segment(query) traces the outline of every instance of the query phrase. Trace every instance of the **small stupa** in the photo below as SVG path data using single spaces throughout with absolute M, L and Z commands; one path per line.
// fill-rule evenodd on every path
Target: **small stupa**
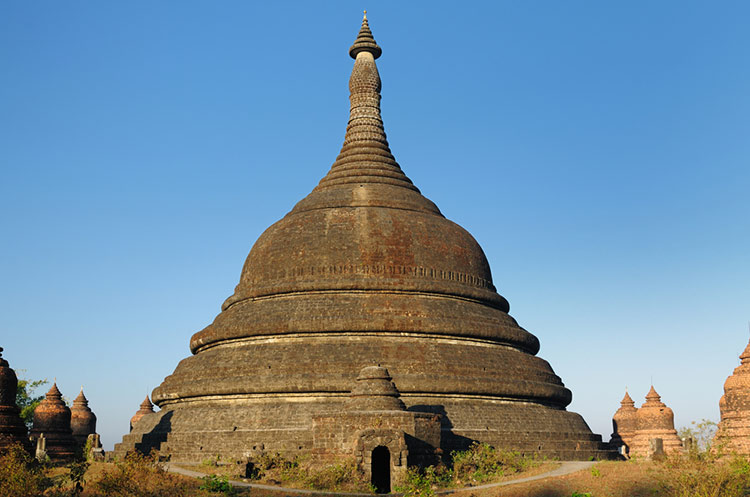
M 8 361 L 2 358 L 3 347 L 0 347 L 0 453 L 14 444 L 20 444 L 29 451 L 31 447 L 27 435 L 27 428 L 20 416 L 20 410 L 16 403 L 16 397 L 18 380 L 14 370 L 10 368 Z
M 719 401 L 720 415 L 720 420 L 714 442 L 721 445 L 726 452 L 735 452 L 742 455 L 750 455 L 750 342 L 740 356 L 740 364 L 726 380 L 724 386 L 724 393 Z
M 620 407 L 615 413 L 612 420 L 613 426 L 613 432 L 611 436 L 610 445 L 618 449 L 623 456 L 628 456 L 637 428 L 637 409 L 633 400 L 626 391 L 621 403 Z
M 130 431 L 132 431 L 137 422 L 145 416 L 145 415 L 154 413 L 153 405 L 149 398 L 148 394 L 140 405 L 139 408 L 133 416 L 130 421 Z
M 33 416 L 33 426 L 30 434 L 33 439 L 37 439 L 43 434 L 46 441 L 46 453 L 49 458 L 54 461 L 70 459 L 74 457 L 76 444 L 72 434 L 71 423 L 71 411 L 62 399 L 62 395 L 55 382 L 42 401 L 35 410 Z
M 392 379 L 387 369 L 379 366 L 370 366 L 362 369 L 357 377 L 355 385 L 351 392 L 348 404 L 348 408 L 364 411 L 373 411 L 406 410 L 404 403 L 399 399 L 399 392 L 391 380 Z
M 96 433 L 96 424 L 97 418 L 88 405 L 88 399 L 84 396 L 83 387 L 81 387 L 81 391 L 74 401 L 71 410 L 71 424 L 72 434 L 78 446 L 82 448 L 85 444 L 88 436 Z
M 646 397 L 646 401 L 637 411 L 636 419 L 637 427 L 629 452 L 631 456 L 648 457 L 652 455 L 652 447 L 651 440 L 656 439 L 661 439 L 664 453 L 668 455 L 682 451 L 682 443 L 674 427 L 674 412 L 662 402 L 661 398 L 652 385 Z
M 388 493 L 392 487 L 402 482 L 408 466 L 418 466 L 425 467 L 439 462 L 441 439 L 441 415 L 432 413 L 408 411 L 387 369 L 380 366 L 367 366 L 360 370 L 349 398 L 340 412 L 312 416 L 313 445 L 312 456 L 321 462 L 334 461 L 338 458 L 354 455 L 357 466 L 369 480 L 378 493 Z

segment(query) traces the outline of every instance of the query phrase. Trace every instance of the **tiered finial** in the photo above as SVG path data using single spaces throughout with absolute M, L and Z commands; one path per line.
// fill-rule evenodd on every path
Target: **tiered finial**
M 740 356 L 741 364 L 745 365 L 746 364 L 750 363 L 750 343 L 748 343 L 748 344 Z
M 349 52 L 355 61 L 349 84 L 350 94 L 350 117 L 342 149 L 327 176 L 322 179 L 318 188 L 347 184 L 382 183 L 405 187 L 415 191 L 419 191 L 402 171 L 390 150 L 380 113 L 381 81 L 375 61 L 383 52 L 373 38 L 365 15 L 358 35 Z
M 647 402 L 659 402 L 661 399 L 660 395 L 656 392 L 653 385 L 651 385 L 651 387 L 649 391 L 646 396 Z
M 376 60 L 382 54 L 382 50 L 375 41 L 369 26 L 366 11 L 364 11 L 364 14 L 361 28 L 357 37 L 354 43 L 350 48 L 349 53 L 352 58 L 356 59 L 358 53 L 365 51 L 370 52 Z

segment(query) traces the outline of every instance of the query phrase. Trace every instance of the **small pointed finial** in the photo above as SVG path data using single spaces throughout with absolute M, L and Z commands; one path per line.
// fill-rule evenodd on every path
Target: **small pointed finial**
M 352 58 L 356 59 L 357 54 L 361 52 L 370 52 L 376 60 L 382 53 L 382 51 L 375 41 L 371 32 L 365 10 L 361 28 L 354 43 L 350 48 L 349 53 Z

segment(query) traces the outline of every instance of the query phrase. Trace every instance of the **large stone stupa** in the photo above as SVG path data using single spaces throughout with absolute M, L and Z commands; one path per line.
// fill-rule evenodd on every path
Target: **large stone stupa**
M 750 455 L 750 342 L 739 357 L 741 363 L 726 380 L 724 386 L 724 393 L 720 399 L 720 420 L 714 442 L 725 452 L 746 455 Z
M 191 356 L 183 360 L 151 395 L 160 412 L 142 417 L 115 451 L 160 449 L 175 461 L 200 461 L 209 455 L 240 458 L 259 450 L 296 454 L 312 451 L 311 417 L 343 410 L 360 369 L 376 365 L 387 369 L 408 411 L 440 414 L 442 426 L 441 449 L 445 453 L 477 441 L 568 459 L 585 459 L 609 455 L 580 415 L 566 410 L 572 395 L 545 360 L 536 356 L 540 341 L 509 316 L 509 304 L 495 289 L 487 260 L 480 246 L 466 230 L 444 217 L 434 203 L 424 197 L 399 166 L 389 148 L 380 114 L 381 82 L 375 61 L 381 54 L 365 19 L 349 54 L 355 61 L 349 84 L 351 111 L 343 146 L 326 177 L 285 216 L 260 235 L 245 261 L 239 283 L 212 324 L 191 337 Z

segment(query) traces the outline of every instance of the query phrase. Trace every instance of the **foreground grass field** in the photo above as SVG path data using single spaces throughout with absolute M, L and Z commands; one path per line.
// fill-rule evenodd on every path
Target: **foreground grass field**
M 452 494 L 462 497 L 729 497 L 750 496 L 750 464 L 746 458 L 720 457 L 706 453 L 672 458 L 660 461 L 599 462 L 588 469 L 564 476 L 517 484 L 479 489 L 478 485 L 528 476 L 555 466 L 554 462 L 525 463 L 524 459 L 513 461 L 494 475 L 489 474 L 485 463 L 508 457 L 506 453 L 494 454 L 492 459 L 480 450 L 478 454 L 470 454 L 452 468 L 411 473 L 408 484 L 399 489 L 408 495 L 429 497 L 442 491 L 440 487 L 448 487 Z M 77 463 L 63 467 L 48 467 L 37 463 L 21 450 L 14 450 L 0 457 L 0 497 L 60 497 L 75 496 L 152 497 L 173 496 L 177 497 L 251 495 L 255 497 L 290 497 L 294 492 L 257 489 L 235 489 L 228 483 L 228 476 L 212 474 L 202 478 L 192 478 L 168 473 L 152 458 L 136 455 L 115 463 Z M 328 483 L 315 480 L 313 484 L 303 478 L 320 478 L 307 474 L 297 482 L 306 488 L 320 487 Z M 341 471 L 322 471 L 331 478 L 340 479 Z M 345 486 L 339 486 L 338 492 L 342 492 Z

